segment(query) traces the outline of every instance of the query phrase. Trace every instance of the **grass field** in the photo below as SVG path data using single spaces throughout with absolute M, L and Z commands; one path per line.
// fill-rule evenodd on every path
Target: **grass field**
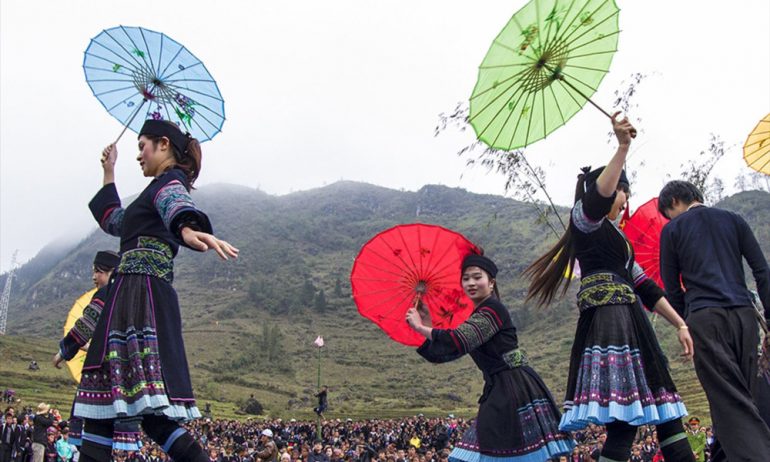
M 329 418 L 386 418 L 417 414 L 473 416 L 483 384 L 481 374 L 469 358 L 442 365 L 433 365 L 424 361 L 409 348 L 393 343 L 362 318 L 334 315 L 278 319 L 263 313 L 255 317 L 218 320 L 201 316 L 185 324 L 185 341 L 195 390 L 201 409 L 208 402 L 215 416 L 225 418 L 247 418 L 237 410 L 251 394 L 264 405 L 266 416 L 289 418 L 311 418 L 317 379 L 317 350 L 310 344 L 318 332 L 327 332 L 326 345 L 322 350 L 322 382 L 331 386 Z M 0 336 L 0 387 L 13 388 L 26 404 L 36 406 L 39 401 L 49 402 L 68 414 L 76 384 L 66 369 L 55 370 L 49 362 L 58 345 L 55 339 L 11 336 Z M 567 320 L 559 326 L 544 318 L 519 335 L 531 362 L 551 389 L 558 403 L 562 397 L 567 374 L 567 358 L 574 330 L 574 320 Z M 222 366 L 241 354 L 253 340 L 255 327 L 265 322 L 279 323 L 283 332 L 289 371 L 224 370 Z M 690 413 L 708 422 L 708 406 L 691 364 L 679 357 L 679 347 L 672 328 L 659 319 L 656 324 L 664 351 L 668 354 L 673 375 Z M 41 367 L 39 371 L 28 371 L 28 363 L 35 359 Z

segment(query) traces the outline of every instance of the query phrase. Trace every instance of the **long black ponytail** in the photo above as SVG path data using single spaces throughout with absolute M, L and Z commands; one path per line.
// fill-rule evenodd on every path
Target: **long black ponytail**
M 558 297 L 563 296 L 568 289 L 572 278 L 576 260 L 573 233 L 569 226 L 557 243 L 549 250 L 524 270 L 524 276 L 531 280 L 526 301 L 536 299 L 539 306 L 550 304 L 559 292 Z M 584 167 L 578 177 L 575 193 L 574 204 L 582 199 L 585 192 L 585 179 L 591 167 Z

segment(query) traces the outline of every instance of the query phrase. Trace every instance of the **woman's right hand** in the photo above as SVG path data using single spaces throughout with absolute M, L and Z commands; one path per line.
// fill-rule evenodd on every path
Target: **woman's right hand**
M 58 369 L 61 369 L 61 364 L 66 361 L 64 359 L 58 351 L 53 358 L 52 361 L 53 366 Z
M 618 120 L 618 116 L 622 113 L 619 110 L 612 115 L 612 123 L 613 129 L 620 146 L 629 146 L 632 140 L 636 135 L 636 130 L 626 116 L 622 120 Z
M 683 349 L 683 354 L 681 355 L 689 360 L 692 360 L 694 356 L 694 346 L 693 341 L 688 329 L 685 324 L 685 326 L 679 328 L 677 334 L 680 343 Z
M 410 308 L 406 314 L 406 322 L 412 329 L 417 330 L 423 325 L 421 317 L 416 308 Z
M 118 153 L 116 145 L 113 142 L 103 149 L 101 157 L 101 163 L 103 168 L 106 172 L 110 173 L 114 172 L 114 169 L 117 158 Z

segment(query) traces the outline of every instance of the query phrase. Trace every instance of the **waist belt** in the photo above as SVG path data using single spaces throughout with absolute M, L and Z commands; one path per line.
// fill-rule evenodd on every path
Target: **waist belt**
M 516 348 L 506 353 L 502 356 L 507 365 L 512 369 L 528 365 L 528 359 L 525 352 L 521 348 Z
M 577 301 L 580 311 L 601 306 L 631 304 L 635 303 L 637 299 L 633 289 L 626 280 L 614 273 L 608 272 L 601 272 L 586 276 L 581 279 L 581 286 L 577 296 Z
M 151 237 L 138 237 L 138 247 L 123 252 L 117 271 L 123 274 L 143 274 L 157 277 L 164 280 L 169 283 L 173 282 L 173 253 L 170 245 L 159 239 Z

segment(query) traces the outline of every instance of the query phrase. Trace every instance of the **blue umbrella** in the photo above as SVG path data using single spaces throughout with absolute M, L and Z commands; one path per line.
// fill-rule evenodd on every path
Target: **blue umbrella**
M 202 62 L 180 44 L 164 34 L 138 27 L 119 26 L 103 31 L 92 39 L 85 53 L 83 65 L 86 79 L 94 94 L 111 115 L 124 125 L 118 141 L 128 127 L 138 133 L 146 119 L 170 120 L 200 141 L 210 140 L 220 131 L 224 121 L 224 102 L 216 83 Z

